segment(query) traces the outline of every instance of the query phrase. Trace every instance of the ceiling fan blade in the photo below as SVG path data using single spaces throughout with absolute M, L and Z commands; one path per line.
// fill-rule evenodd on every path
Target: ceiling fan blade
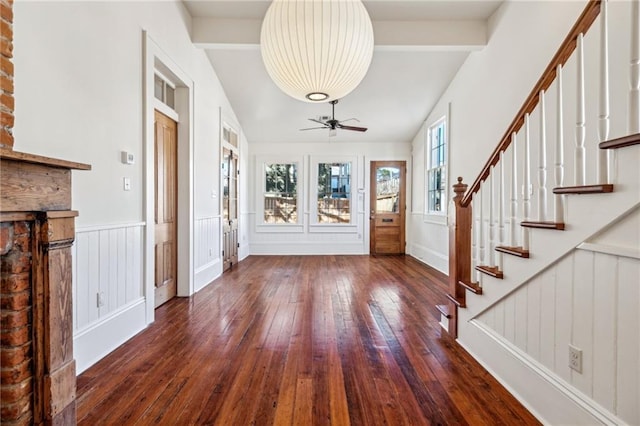
M 347 126 L 340 124 L 338 124 L 337 127 L 341 129 L 354 131 L 365 132 L 369 129 L 364 127 L 351 126 Z
M 301 131 L 311 130 L 320 129 L 325 129 L 328 127 L 324 126 L 326 127 L 318 127 L 308 128 L 298 129 Z
M 351 118 L 344 120 L 340 120 L 340 123 L 343 123 L 349 121 L 354 121 L 359 122 L 361 121 L 356 118 Z
M 327 123 L 324 122 L 316 119 L 310 118 L 307 120 L 321 124 L 325 126 L 327 126 Z

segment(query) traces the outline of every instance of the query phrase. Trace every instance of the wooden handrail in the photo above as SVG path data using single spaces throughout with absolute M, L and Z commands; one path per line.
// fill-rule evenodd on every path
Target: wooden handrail
M 527 113 L 531 114 L 538 104 L 540 91 L 545 91 L 549 88 L 556 77 L 557 65 L 565 66 L 564 65 L 576 48 L 577 40 L 578 35 L 586 33 L 600 13 L 600 5 L 602 0 L 590 0 L 582 13 L 564 40 L 562 44 L 540 78 L 503 136 L 500 142 L 491 155 L 489 159 L 482 169 L 480 173 L 461 200 L 461 207 L 467 207 L 471 202 L 474 193 L 479 191 L 481 183 L 489 176 L 491 167 L 496 165 L 500 158 L 500 153 L 506 150 L 510 146 L 512 133 L 517 133 L 524 124 L 524 118 Z

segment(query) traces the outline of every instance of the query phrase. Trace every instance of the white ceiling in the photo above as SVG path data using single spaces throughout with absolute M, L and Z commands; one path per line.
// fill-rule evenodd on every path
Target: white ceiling
M 340 120 L 355 117 L 360 121 L 347 123 L 370 128 L 366 133 L 339 130 L 333 141 L 364 142 L 410 142 L 470 52 L 482 48 L 486 43 L 488 18 L 503 1 L 478 0 L 474 1 L 451 0 L 443 1 L 421 0 L 365 0 L 364 2 L 373 22 L 376 47 L 370 69 L 360 85 L 336 105 L 336 118 Z M 308 119 L 330 114 L 332 108 L 328 103 L 312 104 L 295 100 L 282 93 L 269 78 L 263 65 L 258 45 L 260 23 L 271 1 L 235 0 L 183 0 L 193 18 L 192 41 L 205 50 L 220 80 L 247 138 L 251 143 L 268 142 L 325 142 L 329 140 L 329 130 L 298 131 L 313 125 Z

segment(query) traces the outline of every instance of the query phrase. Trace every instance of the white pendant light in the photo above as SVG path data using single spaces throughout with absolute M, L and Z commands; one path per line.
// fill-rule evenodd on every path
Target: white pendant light
M 324 102 L 342 98 L 353 90 L 363 79 L 370 65 L 373 53 L 374 41 L 372 24 L 366 9 L 360 0 L 273 0 L 265 16 L 261 31 L 261 50 L 264 63 L 271 78 L 282 91 L 296 99 L 308 102 Z

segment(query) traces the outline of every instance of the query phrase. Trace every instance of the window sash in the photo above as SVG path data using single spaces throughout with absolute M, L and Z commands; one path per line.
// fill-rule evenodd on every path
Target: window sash
M 263 223 L 268 224 L 296 224 L 299 222 L 298 207 L 298 195 L 297 191 L 298 179 L 298 171 L 296 163 L 269 163 L 264 165 L 263 184 L 264 182 L 263 203 L 264 210 L 263 217 Z
M 317 224 L 350 224 L 352 216 L 351 211 L 351 192 L 352 166 L 351 162 L 326 162 L 321 163 L 317 163 L 317 177 L 316 217 Z
M 425 210 L 427 214 L 442 214 L 446 213 L 447 180 L 447 159 L 446 116 L 436 122 L 428 128 L 427 135 L 426 152 L 428 156 L 425 162 L 426 166 Z

